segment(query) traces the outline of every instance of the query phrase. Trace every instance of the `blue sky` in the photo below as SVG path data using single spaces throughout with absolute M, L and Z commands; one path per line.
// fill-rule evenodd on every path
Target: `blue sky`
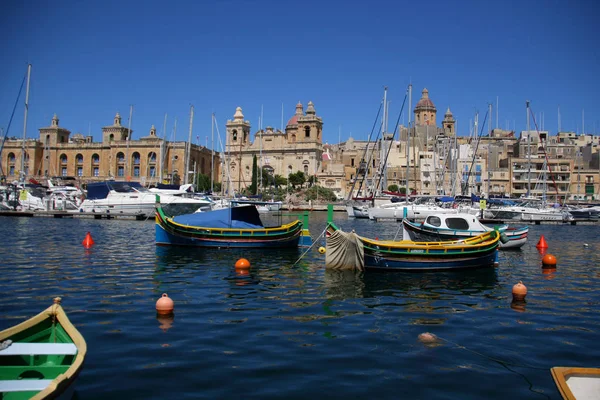
M 221 133 L 239 105 L 255 132 L 263 106 L 265 126 L 280 128 L 282 103 L 284 108 L 284 122 L 293 115 L 295 103 L 313 101 L 318 115 L 324 119 L 324 140 L 335 144 L 341 127 L 341 137 L 366 138 L 374 120 L 385 86 L 389 86 L 390 121 L 396 121 L 409 82 L 413 83 L 413 107 L 425 86 L 438 110 L 438 125 L 447 107 L 453 111 L 460 135 L 469 135 L 469 122 L 478 110 L 482 123 L 489 102 L 499 101 L 499 126 L 525 130 L 526 124 L 525 100 L 531 100 L 532 111 L 539 117 L 543 112 L 544 128 L 556 134 L 559 104 L 563 130 L 582 131 L 582 110 L 585 110 L 585 132 L 600 131 L 600 96 L 599 7 L 590 1 L 431 1 L 409 2 L 387 1 L 183 1 L 21 2 L 10 0 L 2 4 L 0 46 L 0 127 L 6 128 L 28 62 L 32 64 L 32 72 L 27 137 L 38 137 L 38 127 L 48 126 L 54 112 L 58 114 L 61 126 L 86 134 L 90 128 L 95 140 L 101 140 L 101 126 L 110 125 L 117 110 L 126 126 L 131 103 L 134 107 L 132 125 L 134 139 L 147 135 L 153 123 L 161 136 L 164 116 L 167 112 L 167 138 L 172 138 L 174 118 L 178 118 L 176 140 L 187 140 L 190 103 L 195 107 L 193 138 L 204 144 L 211 128 L 211 112 L 215 113 Z M 20 101 L 9 135 L 23 136 L 23 97 Z

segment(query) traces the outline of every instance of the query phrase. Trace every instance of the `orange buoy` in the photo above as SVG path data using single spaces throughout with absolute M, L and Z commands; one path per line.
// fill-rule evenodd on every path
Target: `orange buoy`
M 82 245 L 86 248 L 90 248 L 93 244 L 94 246 L 94 241 L 89 231 L 87 233 L 82 243 Z
M 158 314 L 170 314 L 173 312 L 174 308 L 174 303 L 172 299 L 168 297 L 167 293 L 163 293 L 161 298 L 158 299 L 156 303 L 156 310 Z
M 431 344 L 436 343 L 440 340 L 438 338 L 436 335 L 429 332 L 425 332 L 418 335 L 418 340 L 423 343 L 427 344 Z
M 247 259 L 243 258 L 240 258 L 235 264 L 235 269 L 249 269 L 250 267 L 250 263 Z
M 514 285 L 512 289 L 513 301 L 523 301 L 525 298 L 527 294 L 527 290 L 526 286 L 522 284 L 522 281 L 519 281 L 518 283 Z
M 541 249 L 547 249 L 548 247 L 548 246 L 543 235 L 542 235 L 539 240 L 538 245 L 537 243 L 536 248 Z
M 557 262 L 556 257 L 550 254 L 546 254 L 542 259 L 542 268 L 551 268 L 549 269 L 556 268 Z

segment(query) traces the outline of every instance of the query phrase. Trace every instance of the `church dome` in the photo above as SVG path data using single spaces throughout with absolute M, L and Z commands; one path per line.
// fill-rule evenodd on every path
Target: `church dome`
M 295 125 L 298 123 L 298 115 L 293 115 L 288 121 L 286 126 Z
M 421 98 L 416 105 L 415 110 L 416 111 L 436 111 L 436 107 L 435 106 L 429 97 L 428 91 L 425 87 L 422 92 L 422 96 Z

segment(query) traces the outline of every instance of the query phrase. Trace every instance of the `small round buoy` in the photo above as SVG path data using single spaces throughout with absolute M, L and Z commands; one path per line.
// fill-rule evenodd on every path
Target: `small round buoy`
M 427 344 L 432 344 L 440 342 L 437 336 L 433 334 L 428 332 L 424 332 L 424 333 L 419 334 L 418 339 L 421 342 Z
M 84 248 L 90 248 L 93 244 L 94 246 L 94 241 L 92 237 L 90 232 L 87 232 L 87 233 L 83 241 L 82 242 L 82 246 L 83 244 Z
M 522 284 L 522 281 L 519 281 L 518 283 L 513 286 L 512 293 L 513 297 L 513 301 L 523 301 L 525 298 L 527 294 L 527 290 L 526 286 Z
M 326 248 L 322 246 L 318 248 L 318 250 L 320 254 L 324 254 L 326 252 Z
M 240 258 L 235 264 L 235 269 L 249 269 L 250 267 L 250 263 L 247 259 L 243 258 Z
M 158 299 L 156 303 L 156 310 L 158 314 L 170 314 L 173 312 L 174 308 L 174 303 L 172 299 L 168 297 L 167 293 L 163 293 L 161 298 Z
M 542 267 L 545 268 L 555 268 L 557 263 L 556 257 L 550 254 L 546 254 L 542 259 Z

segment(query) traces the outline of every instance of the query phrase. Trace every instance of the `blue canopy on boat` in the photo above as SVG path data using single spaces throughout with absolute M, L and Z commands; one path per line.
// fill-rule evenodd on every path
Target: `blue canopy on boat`
M 211 228 L 231 228 L 254 229 L 260 229 L 264 227 L 261 220 L 258 212 L 255 206 L 242 206 L 204 212 L 180 215 L 173 218 L 174 222 L 191 226 Z

